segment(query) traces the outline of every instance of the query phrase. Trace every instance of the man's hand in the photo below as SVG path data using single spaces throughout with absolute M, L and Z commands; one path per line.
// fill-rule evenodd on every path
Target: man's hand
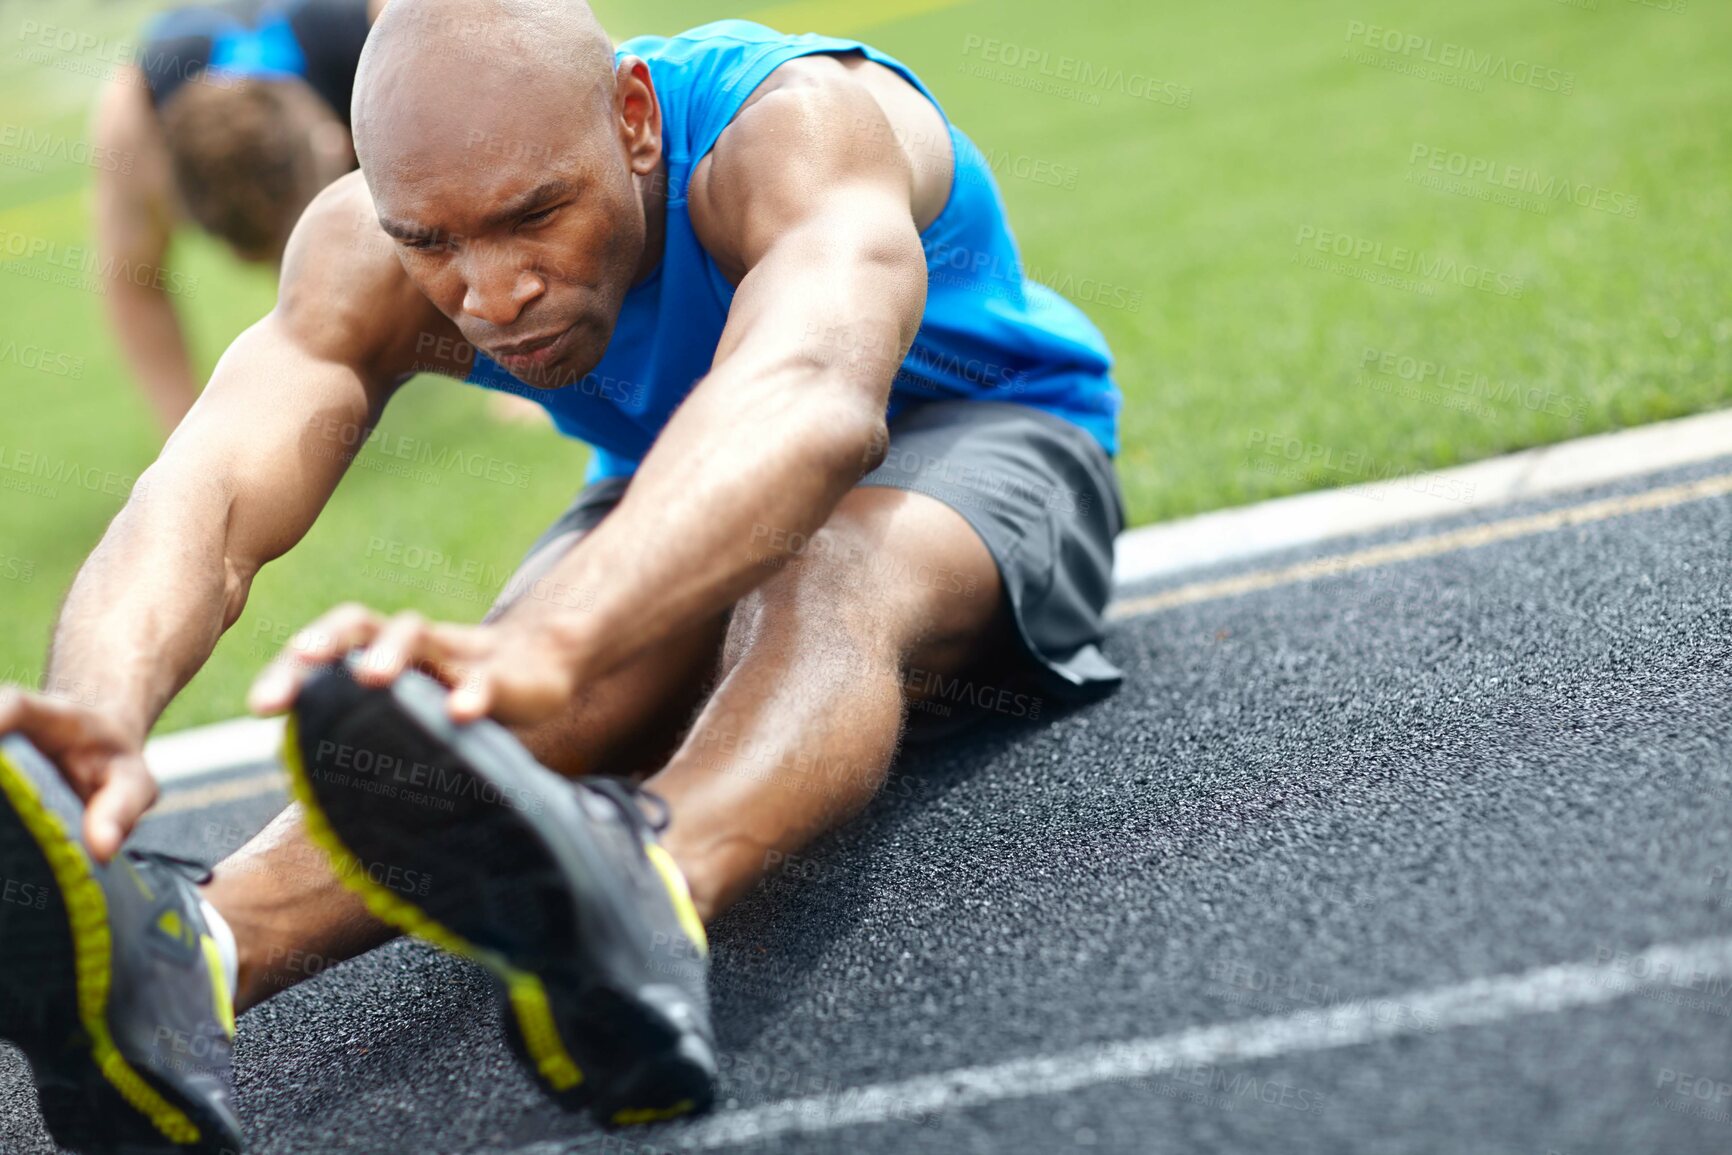
M 92 856 L 104 864 L 112 858 L 141 816 L 156 801 L 158 789 L 142 758 L 143 739 L 95 710 L 52 697 L 12 687 L 0 687 L 0 734 L 19 733 L 59 767 L 66 779 L 85 802 L 84 841 Z
M 296 635 L 253 685 L 248 706 L 257 714 L 277 714 L 290 709 L 309 673 L 358 649 L 354 675 L 361 684 L 384 687 L 409 668 L 420 669 L 452 689 L 447 706 L 454 721 L 469 722 L 488 715 L 508 723 L 527 724 L 543 720 L 571 702 L 577 680 L 572 666 L 554 631 L 540 626 L 517 625 L 509 616 L 495 624 L 476 626 L 435 623 L 410 612 L 387 617 L 355 603 L 334 609 Z

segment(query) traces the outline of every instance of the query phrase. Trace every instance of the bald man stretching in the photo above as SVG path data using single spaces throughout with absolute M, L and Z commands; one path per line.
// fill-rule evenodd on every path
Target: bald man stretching
M 730 21 L 613 47 L 578 0 L 419 0 L 388 6 L 363 52 L 352 113 L 360 169 L 315 200 L 289 243 L 278 307 L 241 336 L 75 582 L 56 632 L 49 678 L 100 689 L 99 709 L 16 690 L 1 699 L 0 869 L 53 897 L 45 912 L 0 903 L 0 1028 L 31 1056 L 51 1129 L 99 1148 L 125 1140 L 212 1149 L 237 1142 L 229 1088 L 230 991 L 241 1010 L 298 979 L 292 959 L 350 957 L 408 929 L 488 966 L 500 980 L 508 1041 L 549 1093 L 617 1125 L 706 1107 L 715 1078 L 703 928 L 786 854 L 861 809 L 883 784 L 906 722 L 960 706 L 1037 716 L 1043 695 L 1101 690 L 1120 678 L 1098 649 L 1121 505 L 1111 463 L 1119 401 L 1104 340 L 1076 308 L 1024 277 L 988 165 L 907 68 L 864 45 Z M 211 875 L 120 846 L 156 793 L 139 751 L 152 722 L 240 615 L 254 574 L 304 535 L 344 471 L 332 441 L 371 425 L 398 384 L 429 369 L 539 400 L 561 431 L 596 447 L 588 486 L 528 557 L 483 625 L 450 625 L 344 605 L 304 630 L 252 688 L 256 712 L 293 711 L 288 757 L 299 802 Z

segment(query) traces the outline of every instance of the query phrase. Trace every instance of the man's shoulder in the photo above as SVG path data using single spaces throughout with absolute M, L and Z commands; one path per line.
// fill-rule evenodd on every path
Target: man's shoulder
M 388 236 L 381 230 L 373 201 L 359 170 L 334 181 L 310 203 L 292 234 L 284 258 L 277 312 L 284 325 L 308 350 L 324 358 L 395 377 L 423 370 L 462 376 L 461 368 L 419 358 L 416 349 L 430 347 L 457 330 L 410 281 Z
M 743 237 L 773 216 L 795 216 L 818 207 L 842 185 L 883 182 L 908 192 L 913 213 L 914 174 L 899 141 L 907 130 L 892 124 L 859 60 L 848 64 L 832 54 L 795 57 L 776 68 L 746 99 L 709 152 L 692 172 L 687 198 L 693 226 L 704 246 L 737 284 Z

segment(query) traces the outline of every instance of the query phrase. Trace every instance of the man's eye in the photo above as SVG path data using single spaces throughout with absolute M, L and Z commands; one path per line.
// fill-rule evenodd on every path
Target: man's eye
M 554 206 L 526 214 L 521 219 L 521 223 L 529 225 L 536 225 L 546 222 L 557 210 L 558 206 Z
M 454 235 L 432 232 L 423 234 L 418 234 L 401 239 L 399 243 L 409 250 L 421 253 L 444 252 L 457 252 L 460 246 L 460 238 Z

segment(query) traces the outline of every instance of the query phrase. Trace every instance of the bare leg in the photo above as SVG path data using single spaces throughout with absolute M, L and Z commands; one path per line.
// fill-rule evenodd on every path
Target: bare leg
M 897 490 L 872 488 L 853 491 L 803 555 L 736 607 L 724 652 L 723 679 L 670 764 L 648 784 L 669 802 L 674 820 L 663 841 L 686 875 L 701 915 L 707 922 L 747 891 L 762 876 L 771 851 L 789 853 L 862 809 L 884 782 L 901 733 L 909 668 L 950 676 L 1004 641 L 1007 625 L 997 571 L 987 548 L 959 515 L 933 498 Z
M 685 872 L 706 922 L 738 898 L 762 875 L 770 851 L 791 852 L 863 808 L 883 783 L 901 732 L 908 669 L 951 675 L 1003 640 L 1005 625 L 996 566 L 977 536 L 955 512 L 924 496 L 887 488 L 852 492 L 808 550 L 736 607 L 731 619 L 647 655 L 581 695 L 570 715 L 519 735 L 540 760 L 568 775 L 659 763 L 658 752 L 677 740 L 679 749 L 650 784 L 668 800 L 676 817 L 665 843 Z M 379 944 L 391 935 L 333 875 L 292 808 L 218 869 L 205 894 L 234 926 L 241 957 L 240 1008 L 247 1008 L 320 970 Z M 686 725 L 717 666 L 718 650 L 724 677 L 688 733 Z M 529 562 L 526 571 L 552 564 L 544 555 Z
M 203 896 L 223 915 L 235 934 L 239 959 L 237 1010 L 243 1010 L 319 972 L 332 963 L 353 957 L 386 941 L 395 933 L 371 916 L 359 898 L 340 883 L 324 855 L 306 836 L 298 804 L 289 806 L 260 833 L 216 868 Z
M 343 886 L 305 831 L 298 806 L 291 806 L 251 841 L 217 867 L 203 894 L 230 924 L 236 936 L 240 966 L 236 1008 L 242 1011 L 338 962 L 372 949 L 396 934 L 371 916 L 359 897 Z M 586 689 L 567 716 L 519 735 L 541 761 L 566 774 L 592 773 L 604 768 L 632 769 L 658 763 L 683 732 L 715 670 L 725 623 L 721 621 L 646 655 L 603 682 Z M 554 543 L 523 567 L 526 574 L 544 573 L 558 555 L 575 543 L 576 537 Z

